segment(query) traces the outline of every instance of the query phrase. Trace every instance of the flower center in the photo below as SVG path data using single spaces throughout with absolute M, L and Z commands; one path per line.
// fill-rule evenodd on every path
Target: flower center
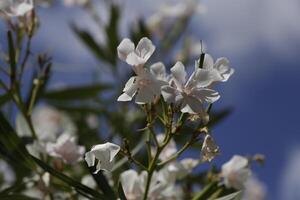
M 139 88 L 143 88 L 151 84 L 151 81 L 148 79 L 140 79 L 139 78 L 138 83 Z

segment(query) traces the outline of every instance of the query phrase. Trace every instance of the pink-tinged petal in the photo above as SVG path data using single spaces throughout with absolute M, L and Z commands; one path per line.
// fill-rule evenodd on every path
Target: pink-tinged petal
M 187 82 L 186 86 L 190 88 L 193 87 L 206 87 L 208 86 L 218 78 L 218 73 L 215 72 L 215 70 L 211 70 L 203 69 L 198 68 L 192 75 L 188 82 Z
M 203 69 L 213 69 L 214 65 L 214 61 L 211 55 L 209 54 L 205 54 L 204 59 L 203 65 Z
M 171 72 L 175 82 L 177 85 L 177 87 L 181 87 L 185 84 L 186 80 L 187 73 L 186 73 L 184 65 L 180 62 L 178 62 L 171 68 Z
M 128 55 L 134 51 L 135 47 L 134 43 L 130 40 L 130 39 L 127 38 L 123 39 L 117 48 L 119 58 L 124 61 L 126 61 Z
M 135 66 L 144 65 L 146 61 L 146 60 L 138 56 L 135 52 L 131 52 L 130 55 L 129 53 L 126 59 L 127 64 L 132 65 L 130 66 Z
M 140 57 L 144 59 L 145 62 L 149 59 L 154 52 L 155 51 L 155 47 L 152 42 L 152 41 L 147 38 L 148 37 L 143 37 L 139 42 L 136 48 L 136 52 Z

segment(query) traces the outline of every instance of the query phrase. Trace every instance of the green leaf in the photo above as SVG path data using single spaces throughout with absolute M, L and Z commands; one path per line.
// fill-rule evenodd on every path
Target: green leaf
M 99 200 L 106 200 L 110 199 L 108 198 L 102 194 L 97 191 L 92 189 L 69 177 L 60 172 L 57 171 L 44 162 L 37 158 L 32 156 L 32 157 L 37 164 L 43 169 L 48 172 L 55 177 L 59 179 L 75 189 L 76 191 L 85 196 L 89 196 L 89 197 L 98 199 Z
M 127 198 L 126 197 L 121 183 L 119 183 L 118 188 L 119 198 L 122 200 L 127 200 Z
M 3 200 L 38 200 L 38 199 L 22 195 L 18 194 L 13 194 L 9 195 L 0 195 L 0 199 Z
M 8 43 L 9 57 L 10 64 L 11 70 L 11 83 L 13 83 L 16 77 L 16 56 L 15 51 L 13 38 L 12 33 L 11 31 L 8 31 L 7 35 L 8 39 Z
M 213 182 L 209 184 L 205 187 L 200 192 L 196 193 L 192 199 L 193 200 L 207 200 L 213 192 L 217 190 L 218 188 L 217 184 L 218 184 L 217 182 Z
M 78 29 L 76 26 L 72 25 L 71 26 L 71 27 L 73 31 L 77 36 L 89 49 L 99 60 L 106 62 L 112 65 L 114 65 L 115 61 L 110 58 L 112 57 L 107 54 L 107 49 L 96 42 L 91 34 L 86 31 Z
M 43 98 L 47 99 L 48 100 L 56 100 L 60 101 L 65 100 L 63 101 L 70 100 L 79 100 L 92 98 L 96 97 L 99 93 L 100 92 L 107 90 L 111 88 L 111 86 L 107 84 L 100 84 L 96 85 L 91 85 L 76 87 L 71 87 L 63 89 L 49 91 L 43 94 Z
M 3 114 L 0 111 L 0 145 L 1 143 L 0 153 L 9 159 L 17 163 L 21 166 L 29 170 L 31 169 L 31 170 L 35 169 L 35 165 L 30 155 L 21 140 L 5 118 Z
M 240 191 L 233 193 L 217 199 L 215 200 L 241 200 L 242 198 L 242 192 Z
M 1 97 L 0 95 L 0 107 L 9 101 L 11 98 L 10 99 L 11 95 L 7 93 L 5 95 L 4 93 Z
M 107 47 L 110 51 L 110 55 L 113 66 L 115 66 L 117 61 L 117 48 L 119 41 L 118 34 L 118 30 L 119 12 L 119 7 L 115 5 L 112 4 L 110 10 L 110 19 L 108 24 L 105 28 L 106 33 L 108 42 Z
M 116 199 L 115 193 L 114 191 L 110 186 L 106 178 L 102 173 L 100 170 L 97 174 L 92 173 L 96 170 L 95 169 L 94 167 L 90 167 L 90 172 L 100 189 L 103 191 L 104 195 L 110 199 Z

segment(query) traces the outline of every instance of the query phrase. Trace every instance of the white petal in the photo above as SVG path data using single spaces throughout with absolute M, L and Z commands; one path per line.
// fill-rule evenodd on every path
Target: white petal
M 162 62 L 158 62 L 150 66 L 150 70 L 153 75 L 158 79 L 160 80 L 164 80 L 166 76 L 166 70 L 164 64 Z
M 220 97 L 219 93 L 213 90 L 209 89 L 199 88 L 201 89 L 194 89 L 192 92 L 193 95 L 203 102 L 204 101 L 208 102 L 209 103 L 213 103 L 219 99 Z
M 121 102 L 127 101 L 131 101 L 133 97 L 128 95 L 129 94 L 124 93 L 122 94 L 118 97 L 117 101 L 123 101 Z
M 138 104 L 151 103 L 154 98 L 154 95 L 150 87 L 144 87 L 144 88 L 139 90 L 137 93 L 135 100 L 136 103 Z
M 178 85 L 176 86 L 181 86 L 185 84 L 186 80 L 187 73 L 186 73 L 184 65 L 180 62 L 177 62 L 171 69 L 172 76 L 174 77 L 175 83 Z
M 93 153 L 91 152 L 87 152 L 85 155 L 85 160 L 87 163 L 89 167 L 94 166 L 95 162 L 95 157 Z
M 165 87 L 164 85 L 161 89 L 161 93 L 164 99 L 167 103 L 175 103 L 176 91 L 177 90 L 167 85 Z
M 155 46 L 153 45 L 152 41 L 145 37 L 141 39 L 138 44 L 136 48 L 136 51 L 139 56 L 145 60 L 145 62 L 148 60 L 155 50 Z
M 144 65 L 146 62 L 146 60 L 137 55 L 135 52 L 130 52 L 132 53 L 128 54 L 128 57 L 127 55 L 126 61 L 129 65 L 134 66 Z
M 124 61 L 126 61 L 128 55 L 134 51 L 135 47 L 134 43 L 130 40 L 130 39 L 127 38 L 123 39 L 117 48 L 119 58 Z
M 201 102 L 197 99 L 193 97 L 189 96 L 187 96 L 183 98 L 183 101 L 181 107 L 181 112 L 186 113 L 195 114 L 204 112 L 203 111 L 203 106 Z
M 213 69 L 214 65 L 214 61 L 211 55 L 207 54 L 205 54 L 204 59 L 203 65 L 203 69 Z

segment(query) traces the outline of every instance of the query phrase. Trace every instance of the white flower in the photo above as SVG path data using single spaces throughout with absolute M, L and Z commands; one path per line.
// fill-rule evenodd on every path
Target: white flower
M 175 141 L 172 138 L 170 141 L 161 152 L 159 156 L 159 159 L 163 161 L 166 160 L 172 156 L 177 152 L 177 149 Z M 164 138 L 164 134 L 159 134 L 155 137 L 157 137 L 157 140 L 160 145 L 162 145 Z M 155 154 L 155 150 L 157 149 L 153 148 L 152 149 L 152 154 Z
M 114 158 L 120 150 L 120 146 L 117 145 L 112 143 L 106 142 L 108 143 L 102 144 L 97 145 L 93 147 L 92 147 L 91 151 L 87 152 L 85 155 L 85 159 L 89 167 L 94 166 L 97 158 L 98 162 L 96 166 L 96 171 L 94 172 L 95 174 L 102 170 L 110 171 L 112 168 L 113 164 L 113 160 Z
M 117 48 L 119 58 L 127 63 L 132 66 L 136 74 L 139 74 L 139 70 L 147 61 L 151 56 L 155 50 L 155 47 L 152 42 L 148 38 L 144 37 L 139 42 L 136 48 L 134 44 L 131 40 L 127 38 L 123 39 Z
M 75 6 L 73 5 L 83 6 L 88 3 L 89 0 L 63 0 L 65 6 Z
M 214 140 L 211 136 L 210 134 L 206 134 L 206 136 L 205 136 L 201 151 L 202 155 L 202 160 L 203 162 L 207 161 L 211 162 L 219 153 L 219 145 L 218 147 Z
M 244 189 L 242 200 L 262 200 L 266 199 L 266 188 L 264 184 L 260 181 L 253 175 L 252 176 L 251 175 L 247 181 L 246 180 L 245 187 L 245 191 Z
M 120 176 L 120 181 L 122 185 L 125 195 L 126 196 L 128 200 L 138 200 L 142 199 L 144 192 L 144 185 L 143 181 L 136 171 L 132 170 L 126 170 L 128 171 L 124 171 Z
M 55 142 L 58 136 L 59 136 L 63 133 L 68 133 L 71 135 L 75 135 L 76 131 L 76 127 L 68 115 L 52 107 L 48 106 L 44 106 L 42 107 L 38 107 L 33 110 L 32 115 L 32 122 L 39 141 L 46 142 Z M 23 116 L 19 113 L 16 120 L 16 125 L 17 133 L 21 136 L 31 136 L 31 132 Z
M 16 176 L 14 171 L 12 169 L 5 161 L 1 160 L 0 161 L 0 176 L 1 180 L 0 178 L 1 183 L 0 188 L 1 190 L 6 188 L 12 185 L 15 180 L 16 180 Z
M 226 58 L 223 57 L 219 58 L 214 64 L 214 61 L 211 55 L 207 54 L 205 54 L 203 66 L 203 70 L 204 69 L 208 70 L 214 73 L 214 81 L 219 81 L 226 82 L 234 72 L 234 69 L 229 67 L 229 60 Z
M 11 17 L 16 16 L 22 16 L 26 14 L 28 12 L 32 10 L 34 6 L 33 4 L 33 0 L 2 0 L 0 3 L 0 11 L 1 11 L 5 14 Z
M 46 149 L 50 156 L 61 158 L 64 162 L 69 164 L 73 164 L 81 160 L 83 155 L 85 151 L 85 148 L 76 144 L 76 138 L 67 133 L 63 133 L 57 140 L 56 143 L 48 143 L 47 142 Z
M 249 160 L 244 157 L 237 155 L 235 155 L 226 163 L 222 165 L 221 175 L 224 179 L 224 183 L 226 187 L 230 188 L 234 188 L 238 190 L 244 188 L 244 185 L 251 173 L 251 171 L 248 167 L 248 161 Z
M 204 88 L 209 85 L 212 81 L 210 74 L 207 70 L 197 69 L 191 76 L 187 82 L 186 79 L 187 74 L 184 66 L 181 62 L 177 62 L 171 69 L 172 79 L 171 84 L 166 86 L 162 86 L 162 94 L 166 102 L 170 103 L 174 103 L 181 106 L 181 112 L 186 113 L 195 114 L 204 112 L 203 105 L 205 102 L 212 103 L 218 100 L 220 96 L 216 91 L 210 89 Z
M 174 161 L 168 164 L 161 170 L 164 174 L 167 180 L 172 182 L 176 180 L 177 179 L 182 179 L 192 172 L 195 167 L 199 164 L 199 160 L 190 158 L 186 158 L 179 161 Z
M 163 82 L 156 79 L 147 69 L 141 68 L 138 71 L 137 76 L 134 76 L 129 79 L 126 84 L 123 90 L 123 94 L 119 96 L 118 101 L 131 101 L 134 96 L 136 95 L 135 102 L 138 104 L 151 103 L 154 99 L 155 97 L 160 96 L 161 91 L 161 87 L 164 83 Z
M 201 4 L 200 5 L 198 0 L 184 0 L 186 1 L 181 1 L 174 3 L 174 2 L 167 4 L 163 4 L 160 8 L 160 12 L 162 16 L 167 17 L 174 17 L 178 18 L 185 17 L 192 15 L 196 12 L 196 13 L 200 13 L 204 11 L 204 9 L 202 5 Z

